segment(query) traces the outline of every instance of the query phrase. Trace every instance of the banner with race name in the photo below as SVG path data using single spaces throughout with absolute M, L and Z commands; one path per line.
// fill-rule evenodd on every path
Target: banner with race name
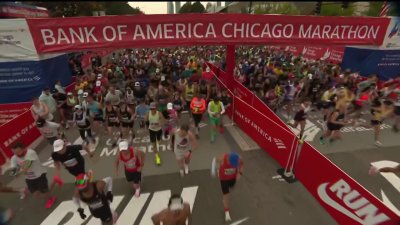
M 295 166 L 295 175 L 314 197 L 339 224 L 354 225 L 366 224 L 371 225 L 391 225 L 400 224 L 400 217 L 397 215 L 372 194 L 323 155 L 307 143 L 304 143 L 297 163 Z M 368 174 L 368 169 L 364 172 Z
M 39 18 L 27 19 L 36 49 L 39 53 L 60 52 L 67 52 L 100 48 L 118 48 L 187 45 L 248 44 L 281 44 L 320 45 L 338 46 L 351 45 L 381 45 L 383 41 L 390 19 L 386 18 L 358 17 L 331 17 L 309 16 L 263 15 L 233 14 L 175 14 L 173 15 L 142 15 L 86 17 L 52 18 Z
M 0 104 L 0 125 L 4 124 L 8 122 L 16 117 L 20 115 L 26 111 L 29 110 L 32 104 L 31 102 L 20 102 L 22 103 L 6 104 Z

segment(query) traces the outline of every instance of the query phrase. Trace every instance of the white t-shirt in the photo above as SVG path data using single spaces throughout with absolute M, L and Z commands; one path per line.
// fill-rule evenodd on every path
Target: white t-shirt
M 58 129 L 60 126 L 60 124 L 54 122 L 48 121 L 47 120 L 43 127 L 39 128 L 38 128 L 44 137 L 47 138 L 56 137 L 58 134 Z
M 12 156 L 11 161 L 11 168 L 24 168 L 25 163 L 27 163 L 27 161 L 32 161 L 30 168 L 26 171 L 25 178 L 31 180 L 36 179 L 42 175 L 42 174 L 47 172 L 45 168 L 40 161 L 38 156 L 36 152 L 32 149 L 28 149 L 26 154 L 22 157 L 21 158 L 15 155 Z

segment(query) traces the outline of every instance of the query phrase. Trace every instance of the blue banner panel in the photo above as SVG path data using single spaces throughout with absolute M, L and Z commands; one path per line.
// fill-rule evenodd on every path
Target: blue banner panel
M 47 86 L 53 88 L 56 81 L 60 80 L 63 86 L 65 86 L 71 83 L 71 71 L 69 67 L 67 54 L 40 61 L 31 61 L 9 62 L 0 63 L 0 104 L 10 103 L 14 103 L 30 101 L 33 96 L 39 96 L 43 88 Z
M 343 59 L 342 65 L 342 69 L 350 69 L 354 72 L 359 71 L 360 75 L 365 76 L 373 74 L 377 74 L 381 80 L 387 80 L 395 77 L 400 74 L 400 50 L 391 50 L 365 49 L 350 47 L 346 47 Z

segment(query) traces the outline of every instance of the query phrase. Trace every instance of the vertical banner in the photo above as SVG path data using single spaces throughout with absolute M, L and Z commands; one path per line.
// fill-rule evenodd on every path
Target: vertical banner
M 371 225 L 391 225 L 400 224 L 400 218 L 392 211 L 388 208 L 378 199 L 334 164 L 328 159 L 315 149 L 309 143 L 304 143 L 296 166 L 295 167 L 296 176 L 314 197 L 339 224 L 354 225 L 366 224 Z
M 34 142 L 41 135 L 39 130 L 37 128 L 30 110 L 28 110 L 19 116 L 8 122 L 0 126 L 0 147 L 8 157 L 11 157 L 13 154 L 11 150 L 11 146 L 17 141 L 22 141 L 26 147 L 27 146 Z
M 234 122 L 250 137 L 263 149 L 273 158 L 278 161 L 281 166 L 285 167 L 293 144 L 297 141 L 297 137 L 266 116 L 238 97 L 235 96 L 234 115 Z
M 238 81 L 237 80 L 233 80 L 233 88 L 232 88 L 234 95 L 242 100 L 252 106 L 253 104 L 254 97 L 254 93 L 252 92 Z M 233 79 L 233 78 L 234 77 L 230 78 Z

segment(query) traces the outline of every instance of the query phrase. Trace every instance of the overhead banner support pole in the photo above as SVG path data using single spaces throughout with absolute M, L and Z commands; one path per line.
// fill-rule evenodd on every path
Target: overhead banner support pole
M 231 89 L 232 92 L 234 92 L 233 87 L 234 74 L 235 62 L 235 45 L 227 45 L 226 54 L 226 72 L 229 78 L 228 80 L 227 78 L 227 85 L 229 89 Z

